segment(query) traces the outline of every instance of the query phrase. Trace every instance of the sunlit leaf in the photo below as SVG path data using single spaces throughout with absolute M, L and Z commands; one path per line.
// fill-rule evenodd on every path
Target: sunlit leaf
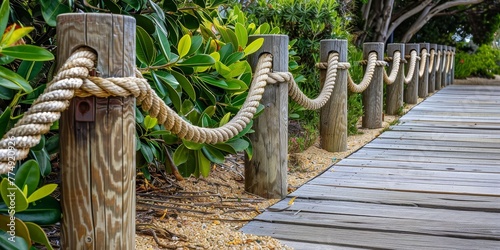
M 175 151 L 173 155 L 173 160 L 175 165 L 179 165 L 185 163 L 188 159 L 188 155 L 189 149 L 187 149 L 184 145 L 180 145 Z
M 237 23 L 235 27 L 235 33 L 237 37 L 239 46 L 242 48 L 245 48 L 248 41 L 248 36 L 246 28 L 241 23 Z
M 157 118 L 154 118 L 148 115 L 144 118 L 144 125 L 146 129 L 151 129 L 158 124 L 158 122 Z
M 10 181 L 6 178 L 4 178 L 0 184 L 0 191 L 4 203 L 9 204 L 13 196 L 15 201 L 15 211 L 18 212 L 26 210 L 28 207 L 28 202 L 21 189 L 14 184 L 15 183 Z
M 204 177 L 208 177 L 211 167 L 211 163 L 205 156 L 202 151 L 197 151 L 197 161 L 200 174 Z
M 4 34 L 1 44 L 6 46 L 10 46 L 15 43 L 35 29 L 32 27 L 24 27 L 18 28 L 16 29 L 17 24 L 14 24 L 8 27 L 11 29 L 11 32 Z
M 15 183 L 18 187 L 23 188 L 26 186 L 28 187 L 28 192 L 27 190 L 26 197 L 27 197 L 34 192 L 37 187 L 39 183 L 40 175 L 40 171 L 38 163 L 34 160 L 29 160 L 25 162 L 19 167 L 19 168 L 16 174 Z
M 0 35 L 4 34 L 4 32 L 7 26 L 9 18 L 9 0 L 4 0 L 1 5 L 0 8 Z
M 244 50 L 245 55 L 248 55 L 254 53 L 260 49 L 264 42 L 264 39 L 262 38 L 258 38 L 249 44 Z
M 45 232 L 41 227 L 34 223 L 30 222 L 25 222 L 25 224 L 29 231 L 31 238 L 34 242 L 39 243 L 43 245 L 49 250 L 53 250 L 53 249 L 49 241 Z
M 191 38 L 189 34 L 185 34 L 180 40 L 178 46 L 179 57 L 182 58 L 185 56 L 186 56 L 190 49 L 191 45 Z
M 24 92 L 29 93 L 33 91 L 33 90 L 30 84 L 22 77 L 10 70 L 0 66 L 0 85 L 7 88 L 15 90 L 21 90 L 21 88 Z
M 28 202 L 30 203 L 41 199 L 49 195 L 57 188 L 57 184 L 47 184 L 43 186 L 34 191 L 28 198 Z
M 47 50 L 37 46 L 31 45 L 16 45 L 18 46 L 13 46 L 4 48 L 2 51 L 3 54 L 16 58 L 24 60 L 35 61 L 47 61 L 52 60 L 54 59 L 54 55 L 50 52 Z
M 197 54 L 199 55 L 195 55 L 179 63 L 178 64 L 178 65 L 185 66 L 192 66 L 190 67 L 199 66 L 209 66 L 214 64 L 216 62 L 215 61 L 210 55 L 202 54 Z

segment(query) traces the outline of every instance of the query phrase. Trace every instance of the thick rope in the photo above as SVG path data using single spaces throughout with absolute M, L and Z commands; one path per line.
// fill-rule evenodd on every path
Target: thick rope
M 399 72 L 399 69 L 401 61 L 401 52 L 399 51 L 395 51 L 393 57 L 392 59 L 391 57 L 392 63 L 393 61 L 391 72 L 389 76 L 388 76 L 386 71 L 384 70 L 383 72 L 384 82 L 389 85 L 393 83 L 394 83 Z
M 448 74 L 451 68 L 451 61 L 452 55 L 450 54 L 453 54 L 449 51 L 447 51 L 447 60 L 446 71 L 445 69 L 446 74 Z
M 408 74 L 405 78 L 404 80 L 405 84 L 407 84 L 412 80 L 415 70 L 417 58 L 417 52 L 416 50 L 412 50 L 410 54 L 410 64 L 408 70 Z
M 437 54 L 437 61 L 435 66 L 435 70 L 436 72 L 440 72 L 441 57 L 442 53 L 441 55 L 441 50 L 439 50 Z
M 335 85 L 339 57 L 339 53 L 330 53 L 328 60 L 325 82 L 321 91 L 319 95 L 315 99 L 311 99 L 306 96 L 300 89 L 297 84 L 294 80 L 293 75 L 289 72 L 274 72 L 269 74 L 269 78 L 267 80 L 268 84 L 274 84 L 284 82 L 288 83 L 288 87 L 289 95 L 292 100 L 296 102 L 303 107 L 310 110 L 315 110 L 320 108 L 326 104 L 330 97 Z
M 447 63 L 447 51 L 444 51 L 443 49 L 442 57 L 443 63 L 442 61 L 442 66 L 440 67 L 440 71 L 441 73 L 445 72 Z
M 96 54 L 85 48 L 81 48 L 71 55 L 45 90 L 33 103 L 31 108 L 23 116 L 4 136 L 0 141 L 0 174 L 5 173 L 11 170 L 16 161 L 26 158 L 30 148 L 38 144 L 41 136 L 49 131 L 52 123 L 59 119 L 61 113 L 69 107 L 70 100 L 77 94 L 81 96 L 95 95 L 100 97 L 119 96 L 135 96 L 138 105 L 142 105 L 142 109 L 149 112 L 150 116 L 158 118 L 158 123 L 163 124 L 165 128 L 181 138 L 199 143 L 217 143 L 225 141 L 235 136 L 245 128 L 253 118 L 263 94 L 272 65 L 272 58 L 270 54 L 265 54 L 260 57 L 248 95 L 242 107 L 230 121 L 221 127 L 217 128 L 205 128 L 195 126 L 187 122 L 166 105 L 155 93 L 145 79 L 132 77 L 102 79 L 97 77 L 90 77 L 89 73 L 95 66 L 97 58 Z
M 420 78 L 423 77 L 425 70 L 428 53 L 426 48 L 423 48 L 421 51 L 421 59 L 419 71 L 419 76 Z
M 431 49 L 430 56 L 430 61 L 428 69 L 429 73 L 431 73 L 432 72 L 434 68 L 433 69 L 434 65 L 435 51 L 434 49 Z
M 366 71 L 362 80 L 359 84 L 356 84 L 353 80 L 350 74 L 348 72 L 348 87 L 351 92 L 360 93 L 364 91 L 368 87 L 372 80 L 374 74 L 375 68 L 377 65 L 377 53 L 375 52 L 370 52 L 368 56 L 367 66 L 366 67 Z

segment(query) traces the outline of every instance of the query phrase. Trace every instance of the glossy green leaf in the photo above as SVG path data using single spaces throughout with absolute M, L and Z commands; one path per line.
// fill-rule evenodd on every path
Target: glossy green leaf
M 191 38 L 189 34 L 185 34 L 180 40 L 178 44 L 178 48 L 179 57 L 182 58 L 187 55 L 190 49 L 191 45 Z
M 139 0 L 124 0 L 122 1 L 126 3 L 136 10 L 138 10 L 142 9 L 143 2 Z
M 246 149 L 249 145 L 249 144 L 246 140 L 239 138 L 235 139 L 232 139 L 226 142 L 226 144 L 230 145 L 232 147 L 238 152 L 240 152 Z
M 244 141 L 245 139 L 249 144 L 249 145 L 245 150 L 245 152 L 247 156 L 248 160 L 251 160 L 253 156 L 253 147 L 250 141 L 247 137 L 243 137 Z
M 34 203 L 29 204 L 29 207 L 25 210 L 21 212 L 16 212 L 16 217 L 25 222 L 32 222 L 41 225 L 50 225 L 59 222 L 61 219 L 61 209 L 60 202 L 50 196 L 48 196 Z M 0 203 L 0 213 L 7 213 L 9 208 L 3 203 Z
M 230 90 L 230 88 L 227 84 L 223 79 L 218 79 L 211 76 L 205 75 L 199 77 L 205 82 L 213 86 L 215 86 L 223 89 Z
M 183 101 L 182 106 L 180 112 L 181 115 L 185 115 L 193 111 L 194 105 L 190 100 L 187 99 Z
M 29 231 L 31 238 L 34 242 L 39 243 L 43 245 L 49 250 L 53 250 L 49 240 L 48 240 L 47 236 L 42 228 L 36 224 L 31 222 L 25 222 L 25 224 Z
M 239 61 L 245 56 L 244 52 L 235 52 L 229 55 L 229 56 L 225 58 L 224 63 L 224 64 L 229 65 L 231 65 L 238 62 Z
M 194 3 L 198 5 L 202 8 L 205 8 L 205 0 L 193 0 Z
M 203 42 L 203 37 L 198 35 L 191 37 L 191 44 L 190 49 L 187 54 L 187 55 L 191 55 L 198 51 L 201 46 Z
M 173 155 L 173 160 L 175 165 L 180 165 L 184 163 L 188 160 L 189 152 L 190 150 L 186 148 L 186 146 L 182 144 L 176 149 Z
M 0 249 L 7 250 L 15 250 L 28 249 L 29 247 L 27 243 L 26 244 L 26 240 L 16 235 L 12 236 L 5 231 L 1 230 L 0 231 Z
M 211 161 L 212 162 L 221 164 L 225 162 L 225 158 L 223 153 L 219 151 L 220 150 L 210 145 L 205 145 L 202 149 L 203 154 L 207 157 L 207 159 Z
M 178 65 L 185 66 L 192 66 L 190 67 L 199 66 L 210 66 L 214 64 L 216 62 L 215 61 L 210 55 L 202 54 L 197 54 L 199 55 L 195 55 L 179 63 L 178 64 Z
M 56 18 L 58 15 L 71 12 L 71 10 L 68 6 L 64 4 L 59 1 L 55 1 L 43 0 L 39 2 L 41 3 L 41 9 L 43 17 L 46 23 L 51 26 L 54 27 L 56 26 Z
M 188 29 L 195 30 L 199 28 L 199 23 L 198 19 L 194 16 L 189 14 L 186 14 L 181 17 L 181 21 L 182 25 Z
M 172 102 L 176 110 L 180 110 L 182 104 L 181 99 L 179 94 L 174 87 L 167 82 L 162 79 L 161 80 L 166 84 L 163 84 L 166 88 L 169 94 L 168 96 Z
M 211 169 L 211 163 L 205 156 L 202 151 L 196 151 L 197 153 L 197 161 L 200 174 L 204 177 L 208 177 L 209 174 Z
M 0 138 L 4 138 L 3 137 L 7 130 L 10 119 L 11 113 L 11 108 L 7 106 L 3 112 L 0 116 L 0 124 L 2 124 L 2 126 L 0 126 Z
M 47 50 L 37 46 L 31 45 L 16 45 L 18 46 L 13 46 L 4 48 L 2 51 L 3 54 L 16 58 L 24 60 L 35 61 L 44 61 L 53 60 L 54 58 L 53 54 L 51 53 Z
M 148 163 L 150 163 L 154 161 L 154 155 L 152 150 L 149 145 L 143 142 L 141 142 L 141 146 L 140 150 L 143 156 L 147 162 Z
M 196 93 L 193 86 L 189 80 L 182 74 L 176 71 L 171 71 L 171 73 L 175 78 L 181 86 L 181 87 L 183 90 L 189 97 L 193 101 L 197 99 L 196 97 Z
M 153 79 L 153 85 L 152 85 L 155 91 L 156 91 L 160 98 L 164 99 L 166 95 L 167 97 L 167 91 L 163 84 L 160 80 L 157 75 L 157 71 L 150 71 L 150 73 Z
M 59 148 L 59 134 L 56 134 L 47 139 L 45 145 L 45 149 L 46 149 L 48 154 L 53 154 L 58 152 Z
M 8 69 L 0 66 L 0 85 L 1 85 L 7 88 L 15 90 L 22 90 L 27 93 L 29 93 L 33 91 L 33 90 L 29 83 L 22 77 Z
M 241 23 L 237 23 L 235 27 L 235 32 L 238 42 L 238 43 L 241 48 L 245 48 L 248 41 L 248 36 L 246 28 Z
M 146 33 L 150 35 L 153 35 L 156 31 L 156 25 L 151 19 L 144 15 L 138 14 L 133 15 L 133 16 L 136 20 L 136 25 L 139 27 L 143 28 Z
M 10 201 L 15 201 L 15 211 L 18 212 L 26 210 L 28 207 L 28 202 L 21 189 L 14 184 L 15 183 L 10 181 L 6 178 L 4 178 L 0 184 L 0 191 L 4 203 L 9 204 L 12 202 Z
M 0 34 L 4 34 L 6 28 L 8 23 L 9 17 L 9 0 L 4 0 L 0 6 Z
M 258 38 L 250 43 L 244 50 L 244 52 L 246 56 L 251 54 L 254 53 L 260 49 L 263 44 L 264 40 L 263 38 Z
M 19 27 L 14 28 L 15 24 L 10 26 L 13 28 L 7 33 L 3 36 L 1 43 L 5 49 L 9 47 L 4 47 L 5 46 L 11 46 L 34 30 L 34 28 L 32 27 L 25 27 L 17 28 Z
M 167 61 L 170 62 L 171 58 L 171 53 L 170 44 L 168 40 L 167 34 L 161 31 L 160 30 L 157 34 L 159 43 L 160 43 L 160 48 L 162 52 L 165 56 Z
M 31 150 L 31 154 L 38 164 L 40 170 L 39 174 L 43 175 L 41 176 L 46 176 L 50 174 L 51 170 L 50 156 L 45 148 L 41 148 L 43 149 L 37 151 Z
M 43 186 L 34 191 L 28 198 L 28 203 L 30 203 L 41 199 L 49 195 L 57 188 L 57 184 L 47 184 Z
M 231 113 L 229 112 L 225 114 L 221 119 L 219 123 L 219 126 L 222 126 L 228 123 L 230 119 L 231 115 Z
M 177 12 L 177 8 L 176 1 L 172 0 L 164 0 L 163 2 L 163 6 L 162 6 L 165 11 Z
M 151 129 L 158 124 L 158 119 L 156 118 L 150 117 L 152 116 L 147 115 L 144 119 L 144 124 L 145 128 L 149 130 L 150 129 Z
M 17 71 L 18 74 L 28 81 L 30 81 L 34 79 L 40 72 L 43 68 L 44 62 L 36 61 L 38 62 L 30 61 L 22 61 Z
M 17 218 L 14 219 L 15 227 L 15 240 L 18 241 L 18 240 L 22 242 L 24 239 L 25 243 L 20 245 L 25 245 L 25 248 L 19 248 L 14 250 L 27 249 L 31 247 L 31 240 L 30 235 L 28 229 L 23 221 L 22 221 Z M 2 215 L 0 215 L 0 232 L 6 232 L 10 231 L 10 225 L 11 220 L 10 216 Z M 9 235 L 6 239 L 13 236 L 9 234 L 8 234 Z
M 138 26 L 136 28 L 136 53 L 137 59 L 143 63 L 149 66 L 152 65 L 156 58 L 156 52 L 153 40 L 149 34 L 142 27 Z
M 28 160 L 21 165 L 17 171 L 15 178 L 15 183 L 18 187 L 22 189 L 26 186 L 28 187 L 28 192 L 26 196 L 28 196 L 34 192 L 37 187 L 39 183 L 40 175 L 40 171 L 38 163 L 34 160 Z
M 183 145 L 188 149 L 193 150 L 200 150 L 203 146 L 203 144 L 201 143 L 192 142 L 187 140 L 181 140 L 183 141 Z

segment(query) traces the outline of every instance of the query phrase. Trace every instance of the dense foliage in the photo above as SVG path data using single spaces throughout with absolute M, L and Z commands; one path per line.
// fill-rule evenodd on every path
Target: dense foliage
M 493 78 L 495 74 L 500 76 L 500 50 L 492 47 L 488 45 L 482 45 L 479 47 L 474 48 L 470 46 L 461 46 L 456 54 L 455 59 L 455 78 L 465 78 L 471 76 Z

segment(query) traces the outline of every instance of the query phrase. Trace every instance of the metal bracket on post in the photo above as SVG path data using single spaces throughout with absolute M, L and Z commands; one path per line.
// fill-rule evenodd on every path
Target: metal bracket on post
M 79 98 L 81 97 L 75 97 L 75 121 L 80 122 L 94 122 L 95 120 L 95 97 L 90 96 L 92 97 Z

